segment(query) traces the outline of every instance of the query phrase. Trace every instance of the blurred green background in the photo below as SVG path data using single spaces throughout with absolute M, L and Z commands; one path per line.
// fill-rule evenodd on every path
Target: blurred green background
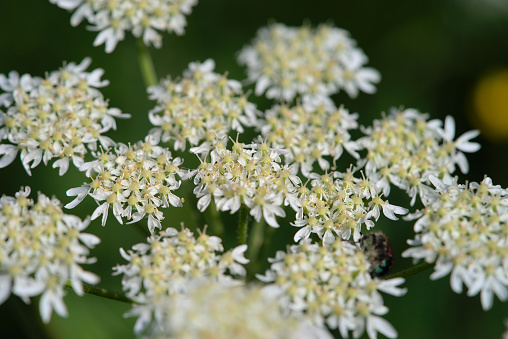
M 324 22 L 330 22 L 349 31 L 370 59 L 369 65 L 379 70 L 383 76 L 375 95 L 360 94 L 356 100 L 350 100 L 344 92 L 334 96 L 335 101 L 360 114 L 360 122 L 366 125 L 393 106 L 413 107 L 430 114 L 432 118 L 456 117 L 458 135 L 474 128 L 480 128 L 483 134 L 477 139 L 482 145 L 480 152 L 469 156 L 472 171 L 466 176 L 461 175 L 462 180 L 480 181 L 486 173 L 498 184 L 508 188 L 507 168 L 508 142 L 508 43 L 508 2 L 503 0 L 355 1 L 262 0 L 250 1 L 200 1 L 188 19 L 188 27 L 184 36 L 164 35 L 162 50 L 151 49 L 159 77 L 180 75 L 189 62 L 209 58 L 215 59 L 217 72 L 229 72 L 229 77 L 238 80 L 245 78 L 244 70 L 234 62 L 236 53 L 253 38 L 258 28 L 274 21 L 296 26 L 306 22 L 314 25 Z M 0 73 L 6 74 L 11 70 L 41 76 L 47 71 L 58 69 L 64 60 L 80 62 L 86 55 L 93 58 L 91 69 L 102 67 L 111 84 L 102 90 L 110 105 L 132 114 L 132 120 L 118 120 L 118 131 L 107 135 L 122 142 L 136 141 L 145 136 L 149 128 L 147 113 L 152 106 L 147 97 L 137 61 L 134 40 L 129 36 L 117 46 L 113 54 L 105 54 L 103 46 L 92 47 L 96 33 L 87 31 L 84 23 L 76 28 L 70 26 L 70 14 L 46 1 L 26 0 L 2 0 L 0 8 Z M 499 338 L 506 329 L 503 322 L 508 316 L 508 306 L 496 300 L 490 312 L 481 311 L 479 296 L 473 298 L 453 293 L 449 286 L 449 277 L 433 282 L 429 281 L 429 271 L 407 280 L 408 293 L 404 298 L 386 297 L 385 304 L 391 309 L 386 317 L 399 332 L 399 338 Z M 129 305 L 92 296 L 77 297 L 70 291 L 65 299 L 70 314 L 67 320 L 53 314 L 51 323 L 45 327 L 38 322 L 38 309 L 26 305 L 17 298 L 11 298 L 0 307 L 0 337 L 5 338 L 97 338 L 132 338 L 134 319 L 123 319 L 122 314 L 129 309 Z M 0 170 L 0 194 L 13 195 L 21 186 L 30 185 L 34 193 L 40 190 L 47 195 L 56 195 L 64 204 L 72 200 L 64 195 L 68 188 L 80 186 L 85 178 L 72 168 L 64 177 L 58 177 L 55 169 L 42 166 L 34 168 L 32 178 L 27 175 L 17 159 L 11 166 Z M 120 290 L 120 277 L 111 277 L 111 266 L 124 262 L 118 251 L 119 247 L 127 248 L 143 240 L 143 236 L 128 225 L 119 225 L 110 217 L 107 226 L 103 228 L 95 221 L 87 230 L 102 237 L 102 243 L 91 253 L 99 259 L 99 263 L 84 268 L 102 275 L 100 286 Z M 379 225 L 390 237 L 395 255 L 394 271 L 411 266 L 410 260 L 401 258 L 400 253 L 406 248 L 405 239 L 412 237 L 411 223 L 399 222 Z M 180 221 L 192 222 L 188 207 L 166 213 L 165 226 L 178 226 Z M 93 212 L 94 203 L 87 199 L 72 212 L 83 217 Z M 289 239 L 295 229 L 282 227 L 274 232 L 273 239 Z M 272 241 L 270 256 L 275 252 L 276 241 Z M 234 217 L 226 216 L 226 222 L 234 221 Z M 349 166 L 345 160 L 343 170 Z

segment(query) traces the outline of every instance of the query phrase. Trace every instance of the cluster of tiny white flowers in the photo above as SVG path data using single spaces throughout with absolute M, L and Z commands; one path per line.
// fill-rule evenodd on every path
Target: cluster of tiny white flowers
M 313 233 L 317 234 L 324 244 L 332 243 L 337 237 L 348 240 L 352 237 L 357 242 L 361 236 L 361 230 L 363 223 L 368 230 L 374 226 L 374 221 L 369 219 L 373 218 L 376 222 L 380 215 L 381 209 L 385 216 L 392 220 L 398 220 L 395 214 L 406 214 L 408 210 L 404 208 L 390 204 L 379 196 L 372 184 L 367 178 L 360 179 L 354 178 L 352 173 L 349 171 L 343 174 L 336 172 L 319 176 L 312 173 L 311 189 L 304 185 L 298 189 L 298 196 L 301 202 L 301 206 L 292 225 L 301 228 L 293 237 L 296 242 L 307 238 Z M 332 178 L 342 176 L 342 178 Z
M 368 60 L 363 51 L 355 46 L 356 42 L 350 38 L 347 31 L 324 24 L 314 29 L 308 26 L 298 27 L 289 27 L 282 24 L 273 24 L 259 30 L 252 44 L 243 48 L 239 54 L 238 59 L 239 63 L 247 66 L 248 80 L 256 83 L 255 94 L 260 95 L 266 91 L 267 98 L 274 98 L 290 102 L 299 95 L 328 96 L 337 92 L 342 89 L 346 91 L 350 97 L 355 98 L 360 90 L 367 93 L 373 93 L 377 90 L 373 84 L 379 82 L 380 76 L 378 72 L 371 68 L 364 67 Z
M 148 45 L 152 44 L 159 49 L 162 45 L 162 38 L 159 33 L 165 31 L 169 33 L 174 32 L 178 35 L 184 34 L 184 29 L 187 23 L 185 15 L 190 14 L 193 6 L 197 4 L 198 0 L 50 0 L 50 2 L 66 10 L 75 10 L 71 18 L 71 26 L 77 26 L 85 19 L 88 23 L 87 29 L 100 32 L 92 45 L 97 46 L 104 43 L 106 52 L 110 53 L 114 50 L 118 42 L 124 40 L 126 31 L 130 31 L 137 38 L 142 37 L 144 44 Z
M 356 246 L 348 242 L 337 239 L 335 242 L 322 246 L 307 240 L 297 245 L 290 246 L 287 252 L 277 251 L 275 258 L 269 260 L 272 264 L 264 276 L 258 275 L 258 279 L 271 284 L 267 288 L 271 287 L 282 290 L 280 298 L 285 308 L 292 313 L 302 313 L 313 323 L 317 326 L 327 325 L 329 329 L 338 329 L 342 337 L 347 338 L 350 331 L 355 338 L 359 337 L 366 331 L 370 338 L 377 338 L 377 331 L 390 338 L 395 338 L 397 334 L 396 330 L 382 317 L 388 310 L 379 291 L 397 296 L 403 296 L 407 290 L 397 287 L 405 281 L 402 277 L 388 280 L 380 280 L 369 275 L 370 264 L 366 259 L 364 252 Z
M 135 333 L 140 333 L 154 318 L 155 322 L 160 324 L 164 319 L 159 318 L 166 306 L 167 297 L 176 294 L 185 294 L 192 279 L 209 278 L 225 286 L 242 285 L 243 281 L 236 278 L 243 278 L 246 273 L 244 266 L 249 261 L 243 256 L 248 245 L 241 245 L 230 251 L 224 252 L 221 239 L 215 236 L 210 236 L 203 232 L 196 238 L 190 229 L 184 228 L 180 231 L 173 228 L 168 228 L 148 238 L 146 243 L 140 243 L 133 246 L 132 250 L 120 250 L 123 258 L 130 263 L 123 265 L 117 265 L 114 269 L 115 275 L 123 274 L 122 283 L 123 289 L 127 296 L 142 304 L 133 306 L 127 315 L 138 317 L 135 327 Z
M 217 141 L 210 151 L 204 148 L 191 150 L 197 153 L 209 152 L 210 158 L 207 153 L 198 168 L 190 172 L 188 176 L 194 176 L 195 189 L 194 193 L 199 200 L 197 206 L 200 211 L 206 210 L 213 198 L 217 209 L 221 211 L 230 211 L 233 215 L 243 205 L 250 209 L 250 213 L 258 222 L 263 218 L 271 227 L 278 227 L 276 216 L 285 217 L 284 205 L 290 205 L 296 212 L 300 205 L 297 195 L 297 190 L 302 181 L 296 176 L 294 167 L 287 165 L 282 165 L 279 153 L 269 148 L 266 143 L 250 145 L 250 149 L 245 148 L 243 144 L 237 141 L 232 146 L 232 150 L 228 150 L 222 141 Z
M 89 194 L 99 205 L 90 218 L 94 220 L 102 215 L 102 227 L 106 224 L 110 206 L 119 223 L 123 224 L 123 218 L 129 220 L 128 224 L 137 222 L 146 216 L 148 220 L 148 228 L 153 235 L 155 227 L 161 229 L 161 222 L 164 218 L 161 208 L 166 208 L 170 206 L 182 207 L 182 200 L 172 192 L 180 187 L 181 181 L 177 180 L 177 176 L 181 176 L 186 172 L 178 167 L 184 162 L 181 158 L 173 158 L 169 150 L 153 144 L 149 141 L 137 143 L 129 146 L 119 143 L 115 148 L 95 154 L 96 160 L 83 164 L 80 169 L 86 170 L 86 176 L 91 179 L 91 182 L 67 191 L 67 196 L 76 196 L 75 200 L 64 207 L 72 208 L 79 204 Z
M 342 154 L 344 149 L 354 157 L 358 157 L 356 151 L 359 147 L 356 142 L 352 140 L 349 131 L 358 127 L 357 119 L 359 114 L 349 114 L 348 110 L 341 107 L 337 109 L 333 104 L 319 103 L 314 101 L 292 107 L 285 105 L 277 105 L 268 110 L 263 118 L 258 121 L 257 128 L 270 146 L 274 148 L 283 148 L 289 152 L 283 156 L 286 163 L 295 163 L 306 178 L 313 170 L 313 165 L 317 161 L 321 170 L 326 171 L 330 168 L 330 161 L 325 157 L 331 157 L 335 168 L 335 162 Z
M 491 179 L 487 177 L 480 183 L 472 182 L 467 185 L 460 185 L 455 181 L 443 181 L 431 176 L 432 183 L 436 186 L 436 197 L 415 217 L 422 216 L 415 222 L 414 229 L 417 234 L 415 239 L 407 242 L 413 246 L 402 253 L 403 257 L 412 257 L 416 261 L 423 259 L 428 263 L 436 263 L 430 279 L 438 279 L 450 274 L 450 282 L 452 290 L 457 293 L 462 293 L 463 283 L 468 290 L 466 295 L 474 296 L 481 292 L 481 303 L 484 310 L 491 309 L 493 302 L 493 294 L 497 295 L 500 300 L 504 301 L 508 299 L 508 191 L 497 185 L 493 185 Z
M 455 140 L 455 122 L 451 116 L 446 117 L 443 128 L 441 120 L 428 120 L 428 115 L 421 113 L 414 109 L 408 109 L 402 110 L 392 109 L 389 115 L 380 120 L 374 120 L 373 125 L 367 128 L 362 128 L 366 136 L 358 140 L 359 145 L 368 152 L 358 163 L 360 167 L 365 166 L 365 171 L 380 192 L 388 197 L 391 183 L 407 192 L 412 199 L 411 206 L 415 203 L 417 194 L 424 202 L 432 189 L 428 186 L 430 175 L 445 179 L 449 179 L 458 166 L 463 173 L 467 173 L 469 168 L 468 162 L 463 152 L 475 152 L 480 148 L 480 144 L 469 141 L 478 135 L 479 131 L 475 130 L 467 132 Z
M 90 224 L 89 218 L 83 221 L 78 217 L 62 213 L 61 203 L 55 198 L 51 199 L 40 192 L 36 203 L 28 197 L 31 189 L 27 187 L 17 192 L 15 197 L 1 196 L 0 202 L 0 305 L 12 294 L 22 298 L 26 303 L 30 303 L 30 297 L 41 295 L 39 306 L 41 317 L 45 323 L 49 322 L 53 311 L 62 316 L 67 316 L 67 310 L 63 300 L 65 293 L 65 285 L 70 281 L 73 289 L 79 296 L 84 294 L 82 282 L 94 284 L 100 280 L 95 274 L 83 270 L 80 265 L 94 263 L 96 258 L 88 258 L 89 250 L 99 243 L 100 239 L 93 235 L 81 232 Z
M 157 127 L 152 129 L 150 133 L 165 142 L 174 141 L 174 149 L 179 150 L 185 150 L 187 142 L 192 146 L 196 146 L 203 142 L 210 142 L 218 138 L 224 138 L 232 129 L 242 134 L 244 130 L 243 126 L 253 126 L 256 120 L 256 109 L 254 104 L 248 102 L 246 97 L 242 92 L 242 86 L 238 81 L 227 79 L 227 75 L 221 75 L 213 72 L 215 65 L 213 60 L 209 59 L 202 63 L 195 62 L 190 64 L 183 77 L 179 80 L 163 79 L 159 85 L 148 88 L 151 100 L 156 100 L 157 104 L 149 113 L 150 122 Z
M 258 286 L 242 286 L 228 287 L 210 280 L 198 280 L 190 283 L 188 294 L 176 294 L 168 298 L 164 304 L 160 323 L 153 323 L 143 338 L 167 338 L 190 339 L 199 338 L 216 339 L 231 338 L 254 339 L 281 339 L 285 338 L 306 339 L 329 339 L 333 337 L 325 330 L 316 328 L 310 325 L 308 321 L 294 315 L 282 315 L 280 303 L 268 293 Z
M 101 134 L 116 128 L 115 117 L 120 118 L 131 117 L 116 108 L 108 108 L 108 103 L 98 89 L 107 85 L 109 81 L 100 79 L 104 71 L 98 68 L 90 72 L 85 71 L 92 61 L 86 57 L 80 64 L 68 63 L 58 70 L 48 73 L 45 78 L 35 77 L 25 74 L 21 76 L 15 71 L 10 72 L 8 77 L 0 73 L 0 88 L 6 93 L 0 94 L 0 105 L 7 108 L 6 112 L 0 111 L 0 140 L 7 139 L 11 144 L 0 144 L 0 168 L 7 166 L 15 159 L 17 152 L 21 150 L 21 161 L 28 174 L 31 174 L 30 168 L 35 168 L 42 160 L 46 166 L 51 159 L 58 158 L 53 164 L 54 168 L 58 168 L 61 176 L 68 170 L 70 159 L 78 168 L 83 162 L 84 155 L 90 150 L 96 150 L 98 140 L 103 147 L 108 147 L 114 142 Z

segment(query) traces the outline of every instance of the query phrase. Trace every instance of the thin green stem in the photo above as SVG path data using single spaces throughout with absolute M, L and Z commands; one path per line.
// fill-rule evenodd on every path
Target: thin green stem
M 141 71 L 146 87 L 149 87 L 157 84 L 158 79 L 155 70 L 152 59 L 147 47 L 141 38 L 136 38 L 137 52 Z
M 251 237 L 250 241 L 248 258 L 251 258 L 248 269 L 248 275 L 247 279 L 253 278 L 260 268 L 262 263 L 266 262 L 265 258 L 267 249 L 271 241 L 272 235 L 276 228 L 270 227 L 266 227 L 266 223 L 263 221 L 259 221 L 261 222 L 255 224 Z
M 263 219 L 259 222 L 257 222 L 253 225 L 250 237 L 249 242 L 247 253 L 247 258 L 251 259 L 251 264 L 254 264 L 258 261 L 259 257 L 258 258 L 260 248 L 263 244 L 265 228 L 266 225 Z
M 391 279 L 399 277 L 406 278 L 410 277 L 432 268 L 434 267 L 435 263 L 427 263 L 425 262 L 401 271 L 390 275 L 384 278 L 385 279 Z
M 242 204 L 242 206 L 240 209 L 239 213 L 238 230 L 238 243 L 241 244 L 246 244 L 247 242 L 248 225 L 249 213 L 249 208 L 246 206 Z
M 131 299 L 124 294 L 120 292 L 113 291 L 103 288 L 98 287 L 83 283 L 83 288 L 85 293 L 94 295 L 102 297 L 132 304 L 139 304 L 139 303 Z M 70 281 L 67 281 L 66 286 L 72 288 Z
M 224 226 L 221 218 L 219 213 L 216 208 L 214 203 L 211 203 L 209 207 L 205 210 L 203 214 L 206 221 L 206 223 L 209 227 L 212 234 L 217 236 L 222 237 L 224 232 Z

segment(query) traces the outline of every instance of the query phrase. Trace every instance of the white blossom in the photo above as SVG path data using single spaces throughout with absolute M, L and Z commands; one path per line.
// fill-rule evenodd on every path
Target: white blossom
M 258 96 L 265 93 L 266 97 L 291 102 L 296 97 L 326 97 L 344 89 L 352 99 L 357 96 L 359 91 L 373 94 L 376 90 L 374 84 L 380 81 L 380 73 L 371 68 L 364 67 L 367 62 L 367 58 L 361 49 L 356 47 L 356 42 L 350 38 L 347 31 L 324 24 L 314 28 L 308 26 L 296 27 L 290 27 L 277 23 L 260 29 L 252 43 L 244 47 L 238 55 L 238 62 L 247 66 L 248 81 L 256 84 L 254 93 Z
M 157 48 L 162 47 L 162 39 L 161 32 L 173 32 L 178 35 L 184 34 L 184 29 L 187 23 L 186 16 L 190 14 L 193 6 L 197 4 L 198 0 L 121 0 L 117 1 L 103 0 L 88 1 L 84 0 L 49 0 L 54 4 L 69 11 L 74 10 L 71 19 L 72 26 L 77 26 L 83 21 L 88 21 L 87 29 L 99 32 L 94 42 L 94 46 L 105 44 L 106 53 L 112 53 L 119 41 L 124 40 L 126 32 L 131 32 L 135 37 L 142 38 L 144 45 L 151 44 Z
M 416 261 L 423 259 L 428 263 L 436 263 L 430 279 L 438 279 L 450 274 L 450 284 L 453 291 L 460 294 L 466 286 L 468 296 L 481 295 L 481 304 L 484 310 L 491 309 L 495 295 L 502 301 L 508 300 L 508 201 L 507 197 L 508 191 L 492 184 L 492 180 L 487 177 L 480 183 L 473 182 L 466 185 L 458 185 L 456 180 L 445 182 L 431 176 L 431 180 L 437 189 L 435 198 L 429 202 L 414 227 L 416 234 L 415 240 L 408 241 L 412 247 L 403 252 L 403 257 L 412 257 Z
M 85 58 L 80 64 L 70 63 L 64 65 L 61 69 L 48 73 L 45 78 L 33 77 L 27 74 L 20 76 L 14 71 L 9 73 L 9 78 L 0 74 L 0 88 L 5 91 L 0 97 L 0 104 L 7 108 L 5 112 L 0 110 L 0 168 L 7 166 L 14 160 L 18 151 L 25 170 L 31 175 L 31 170 L 42 162 L 46 165 L 54 158 L 53 167 L 59 169 L 59 175 L 63 175 L 68 169 L 71 162 L 78 168 L 84 163 L 83 157 L 89 152 L 97 150 L 99 145 L 105 147 L 113 143 L 111 139 L 104 136 L 105 132 L 116 128 L 115 118 L 127 118 L 131 115 L 121 113 L 119 109 L 108 107 L 108 103 L 98 89 L 107 85 L 109 81 L 100 79 L 104 72 L 101 68 L 89 72 L 85 71 L 91 63 L 91 58 Z M 5 140 L 11 143 L 6 145 Z
M 216 139 L 222 139 L 232 130 L 243 133 L 245 127 L 254 125 L 258 114 L 254 104 L 248 102 L 246 97 L 243 93 L 241 84 L 237 81 L 228 79 L 226 74 L 222 75 L 214 72 L 215 64 L 211 58 L 202 63 L 194 62 L 189 64 L 188 69 L 184 71 L 183 78 L 174 80 L 168 77 L 155 86 L 149 87 L 150 99 L 156 101 L 156 106 L 149 113 L 150 122 L 155 126 L 149 133 L 165 143 L 172 142 L 175 150 L 185 150 L 188 142 L 191 146 L 196 146 L 209 143 Z
M 63 214 L 60 201 L 55 198 L 50 198 L 39 192 L 37 203 L 29 198 L 30 188 L 26 187 L 18 192 L 14 197 L 4 196 L 0 198 L 0 263 L 0 305 L 12 294 L 17 296 L 27 303 L 31 302 L 29 297 L 40 295 L 39 308 L 42 319 L 45 323 L 49 322 L 53 311 L 65 318 L 68 314 L 63 298 L 66 293 L 65 286 L 69 281 L 75 293 L 83 296 L 83 283 L 95 284 L 99 281 L 99 277 L 92 273 L 83 270 L 80 265 L 94 263 L 96 258 L 88 258 L 89 250 L 99 243 L 100 239 L 94 235 L 81 232 L 90 224 L 90 219 L 82 220 L 76 216 Z

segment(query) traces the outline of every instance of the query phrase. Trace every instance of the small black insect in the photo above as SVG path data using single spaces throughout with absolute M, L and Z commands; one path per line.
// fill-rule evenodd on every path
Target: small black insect
M 380 277 L 386 275 L 390 270 L 392 263 L 392 251 L 387 236 L 379 232 L 375 232 L 366 235 L 360 238 L 359 242 L 368 260 L 371 265 L 370 274 L 373 277 Z

